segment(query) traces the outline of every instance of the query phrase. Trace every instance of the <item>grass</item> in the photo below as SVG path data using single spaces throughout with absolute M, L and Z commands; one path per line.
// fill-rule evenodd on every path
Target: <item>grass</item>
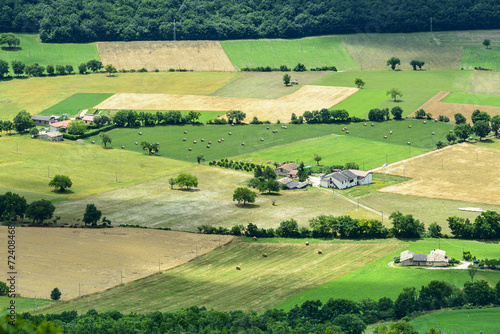
M 500 139 L 496 138 L 497 139 L 492 139 L 475 142 L 474 145 L 488 148 L 499 149 L 500 151 Z
M 336 110 L 341 110 L 343 109 L 347 111 L 351 117 L 354 116 L 367 119 L 368 113 L 372 108 L 377 108 L 387 101 L 389 97 L 386 94 L 386 90 L 380 89 L 362 89 L 357 92 L 338 104 L 329 109 Z
M 36 301 L 36 306 L 35 303 L 35 298 L 16 297 L 14 300 L 16 308 L 16 313 L 19 314 L 26 312 L 31 312 L 35 310 L 35 306 L 38 310 L 42 307 L 47 306 L 54 302 L 50 300 L 37 298 Z M 12 299 L 5 296 L 0 296 L 0 312 L 6 309 Z
M 70 97 L 43 111 L 39 114 L 42 115 L 50 116 L 52 115 L 61 116 L 66 113 L 68 117 L 74 117 L 78 115 L 82 110 L 86 109 L 90 109 L 113 95 L 112 93 L 77 93 L 70 96 Z
M 403 288 L 415 286 L 417 289 L 433 280 L 443 280 L 460 287 L 470 279 L 467 270 L 431 270 L 413 267 L 405 267 L 393 268 L 388 266 L 388 262 L 392 261 L 393 256 L 399 256 L 401 251 L 408 249 L 417 253 L 427 253 L 438 247 L 438 239 L 424 239 L 422 240 L 407 240 L 401 248 L 391 254 L 371 262 L 367 265 L 351 273 L 318 287 L 297 295 L 274 307 L 278 309 L 291 310 L 296 304 L 300 304 L 307 300 L 320 300 L 324 302 L 331 298 L 344 298 L 359 301 L 369 298 L 375 300 L 385 297 L 395 300 Z M 441 242 L 441 249 L 445 250 L 448 256 L 461 259 L 462 247 L 478 258 L 499 258 L 500 252 L 496 243 L 484 243 L 473 241 L 451 240 L 447 242 Z M 493 287 L 500 279 L 500 272 L 479 272 L 477 278 L 486 279 Z
M 454 103 L 467 104 L 471 104 L 489 106 L 495 106 L 500 107 L 500 96 L 498 95 L 471 94 L 459 93 L 451 93 L 440 102 Z
M 76 74 L 78 71 L 78 65 L 87 62 L 92 59 L 100 59 L 95 43 L 81 43 L 77 44 L 71 43 L 42 43 L 38 34 L 13 34 L 20 39 L 20 44 L 18 48 L 12 50 L 5 46 L 0 49 L 0 58 L 8 62 L 11 71 L 11 75 L 14 75 L 11 66 L 11 61 L 15 60 L 20 61 L 28 65 L 36 63 L 45 67 L 48 65 L 72 65 Z
M 331 243 L 326 241 L 321 244 L 313 244 L 308 247 L 303 244 L 291 243 L 253 243 L 236 241 L 174 269 L 100 293 L 80 298 L 68 303 L 61 303 L 43 311 L 45 313 L 57 313 L 69 310 L 76 310 L 80 313 L 92 308 L 99 312 L 103 312 L 115 309 L 119 299 L 120 311 L 124 313 L 133 312 L 171 311 L 189 307 L 194 305 L 224 311 L 240 310 L 261 312 L 295 295 L 340 277 L 361 267 L 366 264 L 400 248 L 401 244 L 392 240 L 382 240 L 377 243 L 358 241 L 360 242 Z M 323 255 L 316 254 L 318 249 L 323 250 Z M 235 270 L 237 265 L 241 266 L 241 271 Z M 268 254 L 266 258 L 261 257 L 263 253 Z M 349 257 L 343 256 L 348 253 Z
M 396 184 L 410 180 L 407 178 L 393 175 L 373 173 L 372 178 L 373 183 L 368 185 L 359 186 L 336 191 L 343 195 L 354 197 L 364 196 L 373 193 L 377 193 L 379 189 L 395 184 Z
M 0 186 L 10 189 L 38 193 L 44 196 L 56 195 L 48 185 L 49 181 L 57 174 L 61 174 L 69 176 L 73 183 L 70 192 L 56 196 L 64 198 L 75 198 L 87 196 L 138 182 L 173 173 L 189 168 L 190 164 L 184 162 L 149 156 L 119 149 L 105 150 L 97 145 L 81 145 L 70 142 L 50 142 L 32 139 L 28 136 L 12 136 L 3 138 L 0 142 L 0 154 L 2 158 L 0 173 Z
M 500 71 L 475 71 L 473 79 L 468 93 L 475 94 L 488 94 L 492 95 L 496 94 L 500 94 Z
M 493 45 L 497 44 L 500 40 L 500 35 L 498 30 L 474 30 L 470 31 L 464 30 L 466 31 L 441 31 L 433 32 L 433 36 L 441 45 L 448 46 L 481 46 L 484 39 L 490 39 Z
M 248 98 L 271 99 L 276 99 L 293 93 L 300 89 L 303 85 L 308 85 L 331 72 L 307 72 L 293 72 L 289 73 L 293 80 L 298 79 L 299 85 L 284 86 L 282 78 L 284 74 L 283 72 L 246 72 L 239 78 L 229 83 L 209 95 L 232 97 Z
M 361 70 L 378 70 L 391 69 L 386 65 L 386 61 L 393 56 L 400 58 L 401 62 L 400 68 L 404 70 L 412 69 L 410 61 L 414 59 L 425 61 L 424 69 L 429 69 L 433 70 L 442 69 L 458 69 L 462 55 L 463 48 L 459 46 L 448 46 L 440 45 L 434 41 L 429 41 L 429 34 L 425 33 L 403 33 L 393 34 L 370 33 L 366 34 L 357 34 L 342 36 L 348 52 L 360 66 Z
M 330 193 L 316 188 L 307 188 L 307 190 L 282 191 L 277 195 L 259 195 L 253 205 L 239 206 L 231 199 L 236 188 L 244 185 L 254 175 L 251 173 L 201 165 L 186 171 L 199 179 L 198 187 L 191 191 L 180 190 L 177 186 L 171 191 L 168 181 L 171 175 L 105 192 L 92 196 L 64 202 L 56 205 L 56 212 L 63 222 L 70 222 L 75 218 L 82 218 L 77 214 L 89 203 L 98 203 L 98 207 L 115 224 L 126 223 L 154 227 L 168 227 L 174 230 L 189 231 L 197 231 L 197 227 L 204 225 L 222 226 L 228 228 L 238 224 L 246 225 L 250 222 L 264 228 L 277 228 L 281 221 L 294 218 L 300 226 L 308 227 L 310 219 L 322 214 L 349 215 L 358 218 L 378 218 L 376 215 L 347 201 L 334 196 Z
M 326 66 L 336 66 L 338 70 L 344 70 L 359 69 L 358 65 L 347 52 L 344 42 L 339 37 L 331 36 L 324 36 L 290 40 L 275 39 L 271 40 L 264 39 L 256 40 L 222 41 L 221 43 L 223 48 L 231 61 L 236 68 L 264 66 L 278 67 L 281 65 L 285 65 L 292 69 L 299 62 L 304 64 L 307 68 Z
M 476 67 L 480 67 L 492 70 L 500 70 L 500 48 L 496 47 L 488 49 L 486 49 L 483 47 L 466 47 L 462 60 L 459 67 L 466 69 L 473 69 Z
M 21 110 L 25 109 L 31 114 L 37 114 L 77 93 L 94 93 L 98 92 L 119 93 L 181 94 L 207 95 L 242 75 L 237 72 L 172 72 L 148 72 L 146 73 L 121 73 L 109 78 L 105 73 L 97 74 L 60 76 L 22 79 L 16 79 L 1 82 L 3 89 L 0 93 L 0 101 L 2 101 L 0 112 L 0 119 L 12 119 Z
M 410 322 L 414 327 L 415 330 L 420 333 L 426 333 L 429 329 L 433 327 L 447 333 L 462 333 L 466 334 L 493 333 L 498 333 L 498 319 L 500 316 L 500 308 L 475 309 L 451 310 L 434 312 L 429 314 L 418 317 Z
M 4 194 L 7 192 L 14 192 L 21 196 L 22 196 L 26 199 L 28 203 L 39 200 L 43 199 L 48 200 L 55 204 L 66 200 L 65 198 L 61 198 L 60 196 L 54 195 L 42 194 L 29 191 L 14 190 L 10 188 L 2 187 L 0 187 L 0 194 Z

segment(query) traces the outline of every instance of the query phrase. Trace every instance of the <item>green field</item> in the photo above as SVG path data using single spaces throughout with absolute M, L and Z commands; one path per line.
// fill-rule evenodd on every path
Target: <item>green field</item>
M 113 95 L 112 93 L 76 93 L 64 100 L 41 112 L 40 115 L 52 116 L 51 115 L 61 116 L 65 114 L 69 117 L 74 117 L 78 115 L 82 110 L 86 109 L 90 109 Z
M 403 288 L 415 286 L 417 289 L 433 280 L 443 280 L 460 287 L 470 279 L 467 270 L 429 270 L 424 268 L 408 267 L 393 268 L 387 265 L 395 256 L 399 256 L 401 251 L 408 249 L 417 253 L 428 253 L 432 250 L 439 247 L 447 252 L 448 256 L 461 259 L 462 247 L 478 258 L 498 258 L 500 254 L 500 248 L 494 243 L 482 243 L 474 241 L 454 240 L 442 240 L 440 244 L 437 239 L 409 240 L 403 247 L 392 254 L 384 257 L 338 279 L 295 296 L 274 308 L 288 310 L 307 300 L 320 300 L 325 303 L 329 298 L 344 298 L 359 301 L 369 298 L 375 300 L 385 297 L 395 300 Z M 483 279 L 493 286 L 500 280 L 500 272 L 488 271 L 479 271 L 476 278 Z
M 490 94 L 488 95 L 500 94 L 500 71 L 475 71 L 473 79 L 468 93 L 475 94 Z
M 66 199 L 56 195 L 52 195 L 36 193 L 35 192 L 18 190 L 18 189 L 14 190 L 10 188 L 2 187 L 0 187 L 0 194 L 3 194 L 7 192 L 14 192 L 21 196 L 22 196 L 26 199 L 28 203 L 42 199 L 48 200 L 54 203 L 65 201 Z
M 15 60 L 20 61 L 28 65 L 37 63 L 43 66 L 52 65 L 73 65 L 75 73 L 78 73 L 78 65 L 87 62 L 92 59 L 100 59 L 95 43 L 80 44 L 64 43 L 42 43 L 38 34 L 13 34 L 20 39 L 20 44 L 18 48 L 11 50 L 5 46 L 0 49 L 0 59 L 5 60 L 9 63 L 9 67 L 13 76 L 11 61 Z
M 477 46 L 479 47 L 466 47 L 465 51 L 460 64 L 460 67 L 466 69 L 473 69 L 476 67 L 480 67 L 491 70 L 500 70 L 500 48 L 496 47 L 491 48 L 487 49 Z
M 498 320 L 500 317 L 500 308 L 475 309 L 451 310 L 434 312 L 429 314 L 418 317 L 410 322 L 419 333 L 427 333 L 430 328 L 439 329 L 445 333 L 481 334 L 493 334 L 499 332 L 498 324 Z
M 500 42 L 500 30 L 464 30 L 462 31 L 439 31 L 433 32 L 433 37 L 440 45 L 449 46 L 481 46 L 484 39 L 490 39 L 493 46 Z
M 18 315 L 25 312 L 30 312 L 35 311 L 35 307 L 38 309 L 45 306 L 49 305 L 54 302 L 50 300 L 37 298 L 35 303 L 35 298 L 16 297 L 15 300 L 16 311 Z M 6 296 L 0 296 L 0 311 L 5 310 L 10 303 L 11 299 Z
M 315 243 L 305 247 L 304 243 L 260 243 L 236 241 L 177 268 L 99 293 L 83 297 L 72 302 L 62 303 L 44 310 L 44 313 L 57 313 L 69 310 L 76 310 L 80 313 L 92 308 L 102 312 L 114 310 L 119 304 L 121 313 L 136 312 L 140 313 L 177 310 L 195 305 L 225 311 L 241 310 L 261 312 L 295 295 L 340 277 L 401 248 L 402 244 L 394 240 L 329 242 Z M 241 271 L 235 270 L 237 265 L 241 266 Z M 319 249 L 324 253 L 321 255 L 316 254 Z M 267 254 L 267 258 L 262 257 L 263 252 Z
M 467 104 L 471 104 L 489 106 L 495 106 L 500 107 L 500 95 L 493 95 L 475 94 L 455 93 L 451 93 L 440 102 L 452 103 Z
M 390 66 L 386 66 L 386 60 L 394 56 L 400 58 L 402 65 L 397 67 L 406 70 L 411 70 L 410 61 L 414 59 L 425 61 L 424 69 L 436 70 L 443 69 L 458 69 L 462 55 L 463 48 L 458 46 L 446 46 L 440 45 L 434 41 L 430 42 L 428 33 L 395 33 L 387 34 L 375 33 L 371 34 L 353 34 L 342 37 L 347 47 L 347 50 L 359 65 L 362 70 L 390 70 Z
M 369 111 L 374 108 L 378 108 L 387 102 L 389 98 L 386 94 L 386 90 L 380 89 L 362 89 L 357 92 L 338 104 L 329 109 L 334 110 L 341 110 L 343 109 L 347 111 L 351 117 L 354 116 L 367 119 Z M 394 107 L 399 104 L 394 103 Z
M 312 37 L 300 39 L 288 40 L 277 39 L 271 40 L 264 39 L 256 40 L 221 41 L 221 45 L 231 61 L 236 68 L 264 66 L 278 67 L 281 65 L 287 65 L 290 69 L 296 66 L 299 62 L 304 64 L 307 68 L 326 66 L 335 66 L 339 70 L 344 70 L 359 69 L 358 65 L 351 57 L 347 51 L 344 43 L 339 37 L 331 36 L 323 37 Z
M 42 140 L 32 139 L 28 136 L 14 136 L 10 137 L 2 137 L 0 141 L 0 187 L 37 193 L 44 195 L 55 195 L 64 198 L 77 198 L 120 187 L 161 176 L 179 172 L 190 167 L 190 164 L 184 162 L 154 157 L 121 149 L 105 150 L 97 145 L 84 145 L 71 142 L 49 142 Z M 73 183 L 69 193 L 56 195 L 47 184 L 57 173 L 69 176 Z

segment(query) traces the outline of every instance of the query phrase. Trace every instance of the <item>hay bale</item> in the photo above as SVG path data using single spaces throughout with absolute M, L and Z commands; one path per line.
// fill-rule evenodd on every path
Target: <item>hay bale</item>
M 407 142 L 407 145 L 411 145 L 411 142 Z
M 204 142 L 204 139 L 201 139 L 201 142 Z
M 234 126 L 236 124 L 232 123 L 231 126 Z
M 452 131 L 454 130 L 449 130 L 450 133 L 454 132 Z
M 230 133 L 229 131 L 228 135 L 232 135 L 231 131 Z
M 367 126 L 367 123 L 364 123 L 364 126 Z
M 309 242 L 307 240 L 305 243 L 306 246 L 309 246 Z
M 198 142 L 195 140 L 192 142 L 195 144 Z
M 262 139 L 261 137 L 260 141 L 264 141 L 263 137 Z
M 219 138 L 218 143 L 221 143 L 221 140 Z
M 346 131 L 346 134 L 349 134 L 349 131 Z
M 269 130 L 269 127 L 265 128 L 268 130 Z
M 409 124 L 408 128 L 412 128 L 411 124 L 410 126 Z
M 371 126 L 374 126 L 374 123 L 371 123 Z
M 140 135 L 142 135 L 142 132 L 137 133 Z
M 246 144 L 244 143 L 240 144 L 243 146 Z
M 192 148 L 189 148 L 188 151 L 192 151 Z
M 435 135 L 435 133 L 433 132 L 430 134 Z
M 392 130 L 388 133 L 392 135 L 393 131 Z
M 257 239 L 255 236 L 251 239 L 254 241 L 258 240 Z
M 209 141 L 208 144 L 211 145 L 211 141 Z
M 321 250 L 318 250 L 318 254 L 321 255 L 323 254 Z
M 262 256 L 263 258 L 267 258 L 267 254 L 265 253 L 263 253 Z
M 186 138 L 183 138 L 183 141 L 186 141 Z
M 384 136 L 384 139 L 387 139 L 387 136 Z
M 426 121 L 423 121 L 423 124 L 426 124 Z
M 184 131 L 184 134 L 187 134 L 187 131 Z
M 95 141 L 90 142 L 93 144 L 95 144 Z
M 221 138 L 221 141 L 224 141 L 224 138 Z
M 126 148 L 124 147 L 126 146 L 121 146 L 122 149 Z
M 210 148 L 210 145 L 205 146 L 208 148 Z
M 241 270 L 241 267 L 240 266 L 236 266 L 236 270 Z
M 138 142 L 133 143 L 136 145 L 138 145 Z

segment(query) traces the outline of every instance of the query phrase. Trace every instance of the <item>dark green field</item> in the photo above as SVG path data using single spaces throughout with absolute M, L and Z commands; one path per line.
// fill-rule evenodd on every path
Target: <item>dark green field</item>
M 113 95 L 113 93 L 77 93 L 64 100 L 41 112 L 40 115 L 52 116 L 51 115 L 61 116 L 65 114 L 69 117 L 74 117 L 80 112 L 85 109 L 90 109 Z

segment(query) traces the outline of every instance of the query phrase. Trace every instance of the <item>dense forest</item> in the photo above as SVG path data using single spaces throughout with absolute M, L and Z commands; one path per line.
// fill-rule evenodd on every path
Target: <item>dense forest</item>
M 434 30 L 500 29 L 500 6 L 497 0 L 356 0 L 293 0 L 289 1 L 253 0 L 102 0 L 4 0 L 0 13 L 0 31 L 39 32 L 43 42 L 83 42 L 98 41 L 169 40 L 191 40 L 204 39 L 215 40 L 253 38 L 291 38 L 324 34 L 353 33 L 403 32 L 429 31 L 432 16 Z

